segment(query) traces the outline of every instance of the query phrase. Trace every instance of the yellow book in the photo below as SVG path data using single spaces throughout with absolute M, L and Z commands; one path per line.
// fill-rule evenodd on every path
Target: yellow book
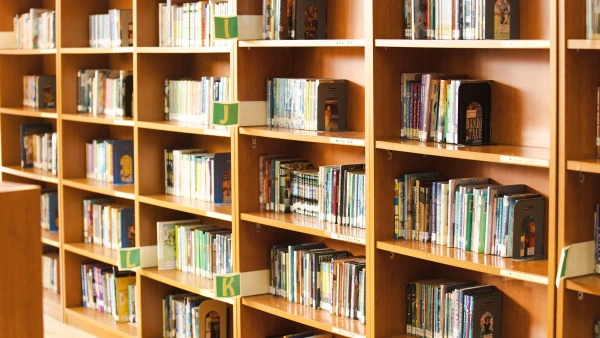
M 129 285 L 135 285 L 136 281 L 136 276 L 127 276 L 125 277 L 115 277 L 115 292 L 116 311 L 115 319 L 119 322 L 129 322 L 129 294 L 128 289 Z

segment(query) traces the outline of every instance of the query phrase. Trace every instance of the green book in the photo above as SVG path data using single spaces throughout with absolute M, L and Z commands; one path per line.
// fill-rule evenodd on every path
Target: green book
M 473 201 L 473 193 L 471 192 L 465 195 L 464 199 L 466 200 L 466 204 L 465 231 L 465 246 L 464 250 L 471 251 L 471 244 L 472 226 L 473 210 L 474 212 Z

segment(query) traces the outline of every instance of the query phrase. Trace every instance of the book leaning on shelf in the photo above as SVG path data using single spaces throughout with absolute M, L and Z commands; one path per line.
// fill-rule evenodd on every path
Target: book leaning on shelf
M 338 251 L 328 248 L 322 243 L 309 243 L 307 244 L 285 244 L 273 246 L 271 252 L 271 260 L 270 293 L 284 298 L 291 302 L 326 311 L 334 315 L 358 320 L 363 324 L 366 320 L 366 304 L 365 300 L 366 282 L 366 262 L 364 256 L 353 256 L 349 251 Z
M 327 0 L 263 0 L 263 20 L 262 35 L 264 40 L 311 39 L 327 39 Z
M 53 75 L 28 75 L 23 77 L 23 106 L 28 108 L 41 109 L 56 109 L 56 77 Z
M 91 243 L 116 250 L 123 248 L 135 247 L 135 231 L 134 208 L 116 204 L 112 197 L 100 197 L 102 198 L 86 199 L 83 200 L 83 231 L 84 243 Z
M 57 133 L 52 131 L 52 125 L 47 123 L 41 124 L 25 124 L 20 126 L 21 168 L 35 168 L 50 172 L 55 176 L 57 175 L 58 167 L 57 149 L 58 145 Z
M 232 273 L 232 230 L 203 224 L 198 220 L 186 220 L 182 221 L 157 222 L 158 270 L 167 270 L 176 269 L 186 273 L 195 274 L 207 279 L 213 279 L 214 275 Z
M 89 15 L 89 46 L 92 48 L 101 48 L 126 47 L 133 46 L 133 14 L 131 9 L 111 9 L 108 14 Z
M 163 319 L 163 337 L 170 338 L 194 338 L 198 337 L 211 338 L 220 338 L 227 337 L 228 313 L 227 304 L 216 300 L 207 299 L 192 293 L 167 295 L 162 301 Z
M 215 203 L 231 203 L 231 153 L 209 153 L 203 149 L 165 149 L 165 193 L 171 195 L 200 200 Z
M 179 4 L 172 4 L 170 0 L 166 3 L 159 3 L 158 11 L 159 15 L 158 31 L 159 33 L 159 47 L 202 47 L 223 45 L 223 41 L 215 40 L 213 23 L 215 16 L 226 16 L 235 14 L 231 2 L 225 1 L 214 1 L 201 1 Z
M 231 82 L 229 77 L 202 77 L 200 81 L 188 79 L 175 80 L 165 79 L 165 120 L 179 121 L 205 125 L 211 125 L 211 113 L 214 102 L 225 102 L 231 100 Z
M 404 4 L 405 28 L 405 39 L 448 40 L 472 40 L 495 39 L 500 40 L 519 39 L 519 18 L 520 7 L 519 0 L 406 0 Z
M 57 232 L 59 223 L 58 218 L 58 192 L 54 189 L 46 189 L 42 191 L 41 197 L 41 225 L 42 229 L 52 232 Z
M 122 323 L 130 322 L 130 311 L 136 311 L 129 308 L 136 304 L 129 301 L 131 286 L 135 287 L 136 279 L 135 272 L 125 271 L 119 271 L 117 267 L 101 263 L 87 263 L 81 265 L 82 297 L 84 308 L 96 310 L 101 313 L 111 314 L 115 321 Z
M 50 9 L 39 9 L 31 8 L 28 13 L 15 16 L 13 20 L 13 29 L 15 36 L 15 49 L 51 49 L 55 48 L 55 24 L 56 14 L 54 10 Z
M 460 178 L 456 179 L 442 178 L 439 172 L 407 174 L 403 177 L 395 180 L 395 237 L 444 245 L 482 254 L 489 254 L 525 260 L 543 258 L 546 209 L 544 197 L 536 193 L 526 193 L 526 185 L 500 185 L 492 183 L 488 178 Z
M 117 185 L 126 185 L 134 183 L 134 167 L 133 140 L 93 140 L 90 142 L 86 143 L 86 178 L 92 179 Z
M 60 292 L 60 255 L 57 248 L 46 246 L 43 248 L 42 261 L 42 284 L 44 288 L 52 291 L 58 293 Z
M 347 80 L 335 79 L 304 79 L 270 78 L 267 81 L 267 126 L 318 131 L 346 131 L 347 125 Z
M 78 71 L 78 94 L 77 109 L 78 113 L 91 114 L 96 117 L 101 115 L 123 117 L 132 117 L 133 85 L 133 72 L 124 70 L 89 69 L 86 70 L 82 69 Z
M 438 337 L 442 338 L 469 337 L 500 338 L 502 323 L 502 303 L 503 293 L 494 286 L 490 285 L 479 285 L 473 281 L 456 282 L 443 279 L 432 279 L 406 283 L 406 317 L 407 333 L 419 337 Z

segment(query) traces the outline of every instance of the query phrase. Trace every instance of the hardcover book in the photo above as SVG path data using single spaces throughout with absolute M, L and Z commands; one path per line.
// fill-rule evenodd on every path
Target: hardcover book
M 42 227 L 47 230 L 53 232 L 58 232 L 58 196 L 57 191 L 45 191 L 42 195 L 42 218 Z
M 485 0 L 485 16 L 484 20 L 485 26 L 485 39 L 508 40 L 519 39 L 520 35 L 519 31 L 520 27 L 520 18 L 519 14 L 520 10 L 520 0 Z
M 327 23 L 327 0 L 296 0 L 296 7 L 295 38 L 300 40 L 305 39 L 327 39 L 326 27 Z
M 133 140 L 115 140 L 113 143 L 113 171 L 114 175 L 113 182 L 115 185 L 126 184 L 134 184 L 134 169 Z
M 21 159 L 21 168 L 29 168 L 33 167 L 34 161 L 34 135 L 39 134 L 43 134 L 52 132 L 52 125 L 45 123 L 43 124 L 25 124 L 20 126 Z
M 486 338 L 498 338 L 502 337 L 501 331 L 502 323 L 502 299 L 503 295 L 501 291 L 492 291 L 492 292 L 468 296 L 470 305 L 467 310 L 470 318 L 470 332 L 473 334 L 468 336 Z
M 317 130 L 320 131 L 346 131 L 347 125 L 347 80 L 322 80 L 318 80 L 318 95 Z
M 514 205 L 513 229 L 513 259 L 523 259 L 527 260 L 544 258 L 544 242 L 545 220 L 546 215 L 545 206 L 545 198 L 541 197 L 536 198 L 522 199 L 516 201 Z
M 231 203 L 231 153 L 215 153 L 213 158 L 214 162 L 214 173 L 213 177 L 214 195 L 214 203 Z
M 492 82 L 487 80 L 458 80 L 458 119 L 457 144 L 468 145 L 483 145 L 491 143 L 491 118 L 492 96 Z
M 119 215 L 118 222 L 119 244 L 119 248 L 128 248 L 135 247 L 135 227 L 134 212 L 134 208 L 127 207 L 120 210 Z

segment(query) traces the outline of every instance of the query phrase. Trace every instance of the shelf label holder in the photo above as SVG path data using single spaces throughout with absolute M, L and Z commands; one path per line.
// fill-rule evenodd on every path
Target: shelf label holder
M 269 293 L 269 284 L 270 270 L 260 270 L 251 272 L 239 273 L 223 274 L 215 275 L 214 281 L 215 299 L 226 298 L 236 298 Z
M 123 270 L 132 271 L 138 268 L 142 268 L 153 267 L 158 265 L 158 259 L 157 246 L 146 246 L 142 247 L 127 248 L 119 249 L 119 257 L 117 263 L 118 269 Z

